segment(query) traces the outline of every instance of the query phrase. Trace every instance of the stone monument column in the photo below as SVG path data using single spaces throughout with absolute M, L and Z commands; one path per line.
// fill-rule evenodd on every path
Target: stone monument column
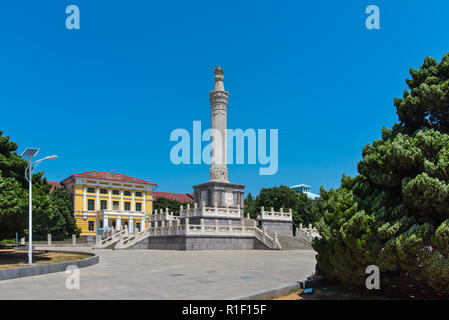
M 226 135 L 227 123 L 227 106 L 229 93 L 225 91 L 223 83 L 224 72 L 218 65 L 214 71 L 215 75 L 215 83 L 214 90 L 210 92 L 211 118 L 211 155 L 210 182 L 221 182 L 228 183 L 228 172 L 226 160 L 227 160 L 227 139 Z
M 224 73 L 218 65 L 214 71 L 215 76 L 214 78 L 215 82 L 214 89 L 209 93 L 211 109 L 211 166 L 209 170 L 210 177 L 208 182 L 193 186 L 194 196 L 194 202 L 199 206 L 217 207 L 226 208 L 233 208 L 234 217 L 221 218 L 219 219 L 238 220 L 243 214 L 243 197 L 245 185 L 229 183 L 228 175 L 227 162 L 227 109 L 229 93 L 225 91 L 223 83 Z M 235 212 L 238 207 L 240 214 Z M 191 218 L 198 220 L 197 216 Z M 200 222 L 195 220 L 195 224 Z

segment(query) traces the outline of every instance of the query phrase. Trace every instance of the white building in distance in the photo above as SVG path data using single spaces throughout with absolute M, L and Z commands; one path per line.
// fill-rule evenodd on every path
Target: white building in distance
M 291 189 L 295 191 L 300 191 L 304 193 L 312 200 L 316 200 L 319 196 L 318 194 L 315 194 L 311 192 L 311 186 L 303 184 L 298 184 L 300 185 L 290 186 L 290 190 Z

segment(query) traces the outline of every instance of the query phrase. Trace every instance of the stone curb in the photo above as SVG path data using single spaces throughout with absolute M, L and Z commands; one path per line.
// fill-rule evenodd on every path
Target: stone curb
M 288 294 L 290 290 L 299 289 L 300 289 L 300 282 L 290 284 L 286 285 L 264 291 L 253 293 L 247 296 L 244 296 L 231 299 L 232 300 L 267 300 L 284 295 Z
M 92 255 L 94 256 L 85 259 L 63 262 L 59 263 L 39 265 L 33 266 L 0 270 L 0 281 L 3 280 L 13 279 L 15 278 L 32 276 L 45 274 L 65 271 L 68 266 L 73 265 L 82 268 L 90 266 L 99 263 L 99 255 Z M 86 252 L 72 252 L 75 253 L 81 253 L 92 254 Z M 60 252 L 64 252 L 73 253 L 68 251 L 57 251 Z

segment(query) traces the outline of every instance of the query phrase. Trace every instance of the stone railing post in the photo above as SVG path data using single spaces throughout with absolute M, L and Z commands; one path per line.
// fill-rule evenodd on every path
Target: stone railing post
M 260 216 L 263 221 L 264 215 L 264 208 L 265 207 L 261 206 L 261 209 Z
M 277 248 L 278 240 L 278 234 L 279 233 L 275 232 L 274 237 L 274 247 Z
M 214 219 L 214 224 L 215 226 L 214 231 L 217 232 L 218 230 L 219 223 L 218 219 Z
M 264 244 L 266 241 L 266 227 L 262 227 L 263 235 L 262 236 L 262 240 Z
M 290 207 L 289 212 L 289 217 L 291 220 L 292 216 L 292 210 Z
M 72 236 L 72 246 L 76 246 L 76 236 L 74 233 Z
M 271 209 L 270 213 L 273 218 L 274 216 L 274 207 L 271 207 Z
M 169 220 L 168 223 L 168 235 L 171 235 L 172 233 L 172 220 Z
M 206 208 L 205 202 L 203 200 L 201 203 L 201 214 L 204 216 Z
M 204 225 L 204 220 L 202 217 L 200 220 L 201 233 L 204 233 L 204 228 L 205 230 Z
M 52 242 L 51 234 L 47 234 L 47 245 L 50 246 L 51 246 Z
M 22 237 L 20 243 L 21 245 L 25 245 L 26 244 L 25 239 L 25 237 Z

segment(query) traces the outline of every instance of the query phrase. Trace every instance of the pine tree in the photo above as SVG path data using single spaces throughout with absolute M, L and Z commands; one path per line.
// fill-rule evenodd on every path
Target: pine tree
M 318 226 L 322 239 L 313 241 L 313 247 L 318 252 L 317 261 L 329 278 L 348 284 L 364 286 L 365 270 L 368 265 L 377 265 L 382 272 L 407 273 L 415 282 L 423 282 L 435 289 L 444 292 L 449 292 L 449 84 L 449 54 L 445 54 L 440 63 L 427 57 L 419 70 L 410 69 L 412 78 L 406 81 L 409 87 L 402 97 L 394 100 L 400 122 L 390 130 L 383 128 L 381 139 L 365 146 L 362 153 L 363 159 L 358 165 L 359 175 L 354 178 L 343 176 L 340 188 L 328 191 L 321 189 L 321 196 L 317 203 L 317 209 L 322 216 Z

